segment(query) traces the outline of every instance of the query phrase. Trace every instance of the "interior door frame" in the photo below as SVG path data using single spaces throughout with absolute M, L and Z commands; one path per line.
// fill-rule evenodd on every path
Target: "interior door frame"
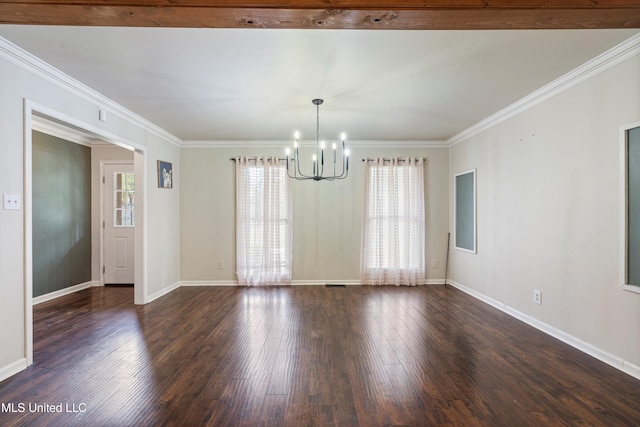
M 100 252 L 99 256 L 100 264 L 99 272 L 100 280 L 100 286 L 105 286 L 105 273 L 103 269 L 105 265 L 105 246 L 106 242 L 105 235 L 105 229 L 102 225 L 105 221 L 105 199 L 106 195 L 105 188 L 105 182 L 102 182 L 100 186 L 100 216 L 99 220 L 101 225 L 100 230 Z M 105 165 L 129 165 L 134 167 L 134 174 L 135 172 L 135 160 L 102 160 L 100 163 L 100 178 L 106 178 L 105 171 Z M 135 204 L 136 214 L 136 220 L 137 218 L 137 203 Z M 134 230 L 137 224 L 137 220 L 134 226 Z M 134 262 L 134 271 L 136 267 Z M 134 237 L 134 245 L 136 243 Z M 135 278 L 134 280 L 134 288 L 135 286 Z
M 100 128 L 24 97 L 23 102 L 23 137 L 24 145 L 23 160 L 24 164 L 23 189 L 23 221 L 24 229 L 23 252 L 24 261 L 23 270 L 24 310 L 24 340 L 25 344 L 24 353 L 25 368 L 33 364 L 33 247 L 32 240 L 33 236 L 32 221 L 33 216 L 32 205 L 32 175 L 33 171 L 32 158 L 32 134 L 34 117 L 52 121 L 61 127 L 82 132 L 101 140 L 134 151 L 134 170 L 136 185 L 136 216 L 134 269 L 135 267 L 134 304 L 146 304 L 147 289 L 146 276 L 146 204 L 147 184 L 146 149 L 137 143 L 127 140 Z

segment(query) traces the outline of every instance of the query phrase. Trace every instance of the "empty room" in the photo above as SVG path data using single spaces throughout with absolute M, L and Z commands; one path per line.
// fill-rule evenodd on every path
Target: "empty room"
M 156 1 L 113 2 L 16 0 L 0 3 L 0 424 L 4 426 L 219 426 L 638 425 L 640 414 L 640 94 L 640 4 L 630 1 L 513 4 L 505 1 L 469 2 L 326 2 Z

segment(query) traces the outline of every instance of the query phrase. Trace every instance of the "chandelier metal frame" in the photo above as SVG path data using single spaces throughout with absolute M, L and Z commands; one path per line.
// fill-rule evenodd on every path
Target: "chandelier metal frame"
M 346 135 L 342 132 L 341 137 L 341 156 L 342 164 L 340 172 L 337 171 L 337 145 L 334 141 L 332 145 L 333 163 L 333 170 L 330 176 L 331 171 L 327 170 L 327 175 L 325 175 L 325 146 L 324 141 L 320 141 L 320 131 L 319 110 L 320 106 L 324 101 L 321 99 L 313 99 L 312 102 L 316 107 L 316 145 L 315 153 L 312 157 L 313 162 L 311 174 L 302 172 L 299 150 L 299 134 L 296 130 L 294 137 L 293 157 L 290 158 L 291 151 L 288 147 L 286 150 L 286 161 L 287 175 L 291 178 L 298 180 L 316 180 L 314 181 L 326 180 L 330 181 L 347 178 L 349 170 L 349 150 L 345 146 Z M 293 174 L 290 172 L 293 168 Z

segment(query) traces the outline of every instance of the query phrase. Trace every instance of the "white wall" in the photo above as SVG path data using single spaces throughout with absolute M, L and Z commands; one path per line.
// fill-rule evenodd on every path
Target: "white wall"
M 507 309 L 578 345 L 601 358 L 638 376 L 640 364 L 640 294 L 620 289 L 621 279 L 621 151 L 620 129 L 626 125 L 640 122 L 640 57 L 636 56 L 450 148 L 450 185 L 453 192 L 453 174 L 477 167 L 477 190 L 478 254 L 471 254 L 453 250 L 451 260 L 451 278 L 471 292 L 501 304 Z M 533 303 L 533 289 L 542 290 L 542 306 Z M 450 217 L 453 230 L 453 199 Z
M 157 173 L 157 160 L 167 161 L 172 163 L 174 177 L 179 177 L 181 170 L 181 152 L 176 146 L 166 144 L 153 144 L 153 149 L 151 153 L 145 153 L 145 158 L 147 189 L 144 205 L 146 210 L 146 242 L 146 267 L 145 276 L 147 280 L 146 287 L 146 303 L 177 287 L 180 282 L 181 273 L 180 268 L 180 221 L 182 209 L 180 202 L 180 193 L 182 185 L 179 179 L 173 179 L 173 189 L 158 188 Z M 139 190 L 136 186 L 136 198 Z
M 360 278 L 360 256 L 361 234 L 364 199 L 364 166 L 361 159 L 365 157 L 417 156 L 428 157 L 425 173 L 426 237 L 427 280 L 440 281 L 444 278 L 444 264 L 448 224 L 448 148 L 399 148 L 368 148 L 359 144 L 352 148 L 349 177 L 341 181 L 316 181 L 293 182 L 294 217 L 293 270 L 293 283 L 357 282 Z M 282 155 L 284 148 L 183 148 L 181 181 L 183 186 L 181 203 L 184 207 L 182 214 L 182 278 L 184 282 L 233 283 L 235 279 L 234 163 L 228 159 L 241 155 Z M 440 259 L 439 269 L 431 268 L 431 259 Z M 225 263 L 224 271 L 217 268 L 219 260 Z
M 0 210 L 0 322 L 3 326 L 0 330 L 0 380 L 24 368 L 28 360 L 27 317 L 27 296 L 25 266 L 25 208 L 29 202 L 25 181 L 25 135 L 23 131 L 25 125 L 24 100 L 39 109 L 82 125 L 111 140 L 124 142 L 139 149 L 145 155 L 138 158 L 147 182 L 145 196 L 146 208 L 149 213 L 145 226 L 146 240 L 143 245 L 146 249 L 145 260 L 154 259 L 153 268 L 145 268 L 143 300 L 149 300 L 180 281 L 180 249 L 179 226 L 180 222 L 179 183 L 170 191 L 156 188 L 156 160 L 160 159 L 173 162 L 176 173 L 180 171 L 180 150 L 170 136 L 100 95 L 65 76 L 0 38 L 0 142 L 0 194 L 20 194 L 23 199 L 23 209 L 19 211 Z M 107 109 L 108 121 L 104 123 L 98 120 L 99 109 Z

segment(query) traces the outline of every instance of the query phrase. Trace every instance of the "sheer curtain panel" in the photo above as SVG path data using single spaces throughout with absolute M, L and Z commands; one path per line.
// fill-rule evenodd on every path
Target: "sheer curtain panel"
M 376 285 L 416 285 L 424 283 L 425 259 L 424 164 L 424 159 L 394 159 L 367 160 L 365 168 L 366 173 L 365 194 L 365 213 L 362 237 L 361 280 L 363 284 Z
M 253 286 L 290 284 L 291 278 L 292 238 L 292 207 L 290 193 L 290 184 L 286 174 L 286 167 L 283 162 L 272 158 L 247 159 L 239 156 L 236 160 L 236 258 L 238 283 L 242 285 Z

